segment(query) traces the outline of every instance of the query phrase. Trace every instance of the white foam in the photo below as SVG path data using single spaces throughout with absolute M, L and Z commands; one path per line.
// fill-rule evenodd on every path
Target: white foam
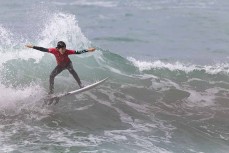
M 6 152 L 8 153 L 9 152 L 15 151 L 14 147 L 15 149 L 15 145 L 1 145 L 1 148 L 0 149 L 3 153 Z
M 106 7 L 115 7 L 117 6 L 117 2 L 105 1 L 103 1 L 99 0 L 101 1 L 96 0 L 98 1 L 88 0 L 78 0 L 69 4 L 72 5 L 78 5 L 87 6 L 91 6 Z
M 8 30 L 1 25 L 0 26 L 0 44 L 1 44 L 0 48 L 1 52 L 3 48 L 6 48 L 6 46 L 12 46 L 13 42 L 12 43 L 11 39 L 13 36 L 13 34 Z
M 184 66 L 183 64 L 179 62 L 175 62 L 174 64 L 170 63 L 166 63 L 159 60 L 151 62 L 145 61 L 136 60 L 135 58 L 129 57 L 127 59 L 132 62 L 135 66 L 139 68 L 140 71 L 155 69 L 168 69 L 172 71 L 179 70 L 181 70 L 186 72 L 190 72 L 194 70 L 195 70 L 195 66 L 193 65 L 188 66 Z
M 30 86 L 22 88 L 23 89 L 16 89 L 12 87 L 5 87 L 4 85 L 0 84 L 0 90 L 1 94 L 0 99 L 0 109 L 1 113 L 7 116 L 8 115 L 16 114 L 20 113 L 22 109 L 33 109 L 33 106 L 35 106 L 36 102 L 40 101 L 42 97 L 43 97 L 45 93 L 44 89 L 37 85 L 33 84 L 30 85 Z
M 66 42 L 67 46 L 67 48 L 76 50 L 88 48 L 89 45 L 90 47 L 90 41 L 85 37 L 81 31 L 80 27 L 78 25 L 75 15 L 64 13 L 60 13 L 62 12 L 56 13 L 46 12 L 47 21 L 45 22 L 47 23 L 44 27 L 42 32 L 41 33 L 38 37 L 38 39 L 34 45 L 48 48 L 56 46 L 57 42 L 61 40 Z M 44 56 L 44 52 L 35 51 L 31 49 L 25 47 L 25 42 L 32 43 L 30 42 L 22 40 L 25 38 L 16 39 L 13 33 L 9 30 L 0 25 L 0 54 L 1 58 L 0 62 L 0 66 L 4 63 L 10 60 L 15 59 L 22 59 L 27 60 L 31 58 L 36 60 L 37 63 Z
M 75 134 L 75 131 L 68 130 L 63 128 L 58 129 L 54 130 L 53 129 L 49 131 L 48 129 L 49 135 L 48 133 L 47 138 L 56 143 L 57 143 L 62 146 L 66 147 L 66 146 L 70 147 L 75 146 L 87 147 L 92 146 L 97 146 L 104 142 L 104 139 L 101 137 L 90 134 L 87 137 L 83 136 L 79 136 L 72 138 L 71 137 L 72 134 Z
M 175 9 L 180 8 L 185 9 L 183 8 L 190 9 L 190 8 L 192 9 L 196 8 L 201 9 L 205 9 L 213 7 L 215 7 L 216 1 L 217 0 L 201 0 L 197 1 L 183 0 L 182 1 L 178 0 L 164 0 L 148 1 L 144 1 L 132 0 L 125 3 L 128 6 L 134 7 L 138 9 L 150 10 L 167 9 Z
M 190 107 L 205 107 L 214 106 L 215 104 L 215 102 L 216 94 L 220 91 L 216 88 L 211 88 L 209 89 L 208 89 L 204 92 L 199 92 L 192 90 L 188 90 L 186 91 L 190 93 L 190 95 L 187 99 L 188 101 L 187 105 Z
M 221 63 L 213 65 L 203 65 L 205 66 L 191 64 L 187 65 L 180 62 L 170 63 L 166 63 L 159 60 L 153 61 L 141 61 L 131 57 L 126 58 L 133 63 L 133 65 L 137 67 L 141 71 L 156 69 L 167 69 L 171 71 L 183 71 L 187 73 L 189 73 L 195 71 L 205 71 L 206 73 L 213 74 L 224 73 L 229 74 L 229 63 Z
M 4 63 L 10 60 L 15 59 L 23 59 L 27 60 L 31 58 L 35 59 L 37 61 L 43 57 L 43 53 L 41 52 L 34 52 L 30 49 L 26 48 L 23 43 L 23 39 L 21 38 L 15 38 L 14 34 L 7 29 L 0 25 L 0 54 L 1 58 L 0 62 L 0 66 Z
M 61 40 L 65 42 L 66 42 L 67 48 L 78 49 L 83 49 L 87 48 L 90 44 L 90 43 L 87 39 L 83 34 L 80 29 L 77 22 L 78 22 L 75 17 L 75 15 L 62 13 L 55 13 L 51 15 L 50 15 L 48 19 L 47 18 L 47 23 L 44 28 L 40 36 L 41 40 L 42 41 L 39 41 L 38 45 L 46 47 L 51 47 L 51 46 L 55 47 L 57 42 Z
M 89 105 L 77 108 L 74 110 L 80 111 L 88 109 L 94 105 L 92 104 L 90 105 Z
M 12 41 L 13 34 L 8 30 L 1 25 L 0 26 L 0 57 L 1 55 L 0 65 L 3 65 L 1 64 L 7 61 L 7 60 L 15 58 L 15 56 L 16 55 L 12 54 L 12 46 L 14 46 L 14 45 Z

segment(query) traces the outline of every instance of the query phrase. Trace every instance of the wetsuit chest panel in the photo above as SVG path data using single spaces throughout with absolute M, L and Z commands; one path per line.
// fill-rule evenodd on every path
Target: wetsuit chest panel
M 68 56 L 68 52 L 67 51 L 63 54 L 62 54 L 55 48 L 50 48 L 49 51 L 50 53 L 54 54 L 55 57 L 58 65 L 64 66 L 68 65 L 71 61 Z

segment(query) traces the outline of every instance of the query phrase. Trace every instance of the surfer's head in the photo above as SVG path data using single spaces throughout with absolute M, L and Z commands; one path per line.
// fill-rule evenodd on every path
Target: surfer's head
M 57 44 L 57 47 L 56 47 L 61 54 L 64 54 L 66 50 L 66 45 L 63 41 L 59 41 Z

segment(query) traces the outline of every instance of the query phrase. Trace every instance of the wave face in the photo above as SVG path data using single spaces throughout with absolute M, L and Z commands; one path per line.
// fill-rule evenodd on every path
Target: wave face
M 97 88 L 81 94 L 64 98 L 55 106 L 42 106 L 43 98 L 47 95 L 49 74 L 56 65 L 54 57 L 50 54 L 24 48 L 25 43 L 32 42 L 38 46 L 49 47 L 55 46 L 59 40 L 65 41 L 69 49 L 82 49 L 92 46 L 91 42 L 86 38 L 80 28 L 74 15 L 61 12 L 49 13 L 46 17 L 47 22 L 37 36 L 32 39 L 25 36 L 16 36 L 6 27 L 0 24 L 0 94 L 0 152 L 102 152 L 153 152 L 157 153 L 198 152 L 206 152 L 211 153 L 228 151 L 229 133 L 228 127 L 229 89 L 229 63 L 218 63 L 210 65 L 198 65 L 179 61 L 159 60 L 140 60 L 133 57 L 126 58 L 99 47 L 96 52 L 70 56 L 74 67 L 85 85 L 110 76 L 108 81 Z M 65 70 L 55 78 L 55 92 L 60 93 L 69 91 L 79 88 L 73 77 Z M 82 1 L 86 3 L 77 2 L 70 5 L 98 5 L 104 7 L 116 7 L 117 3 Z M 134 6 L 139 3 L 130 3 Z

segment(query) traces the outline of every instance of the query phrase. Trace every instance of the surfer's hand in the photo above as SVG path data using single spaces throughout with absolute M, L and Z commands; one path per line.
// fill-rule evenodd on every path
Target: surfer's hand
M 33 48 L 33 45 L 29 44 L 30 45 L 24 45 L 29 48 Z
M 96 50 L 95 48 L 88 48 L 87 50 L 88 52 L 92 52 Z

